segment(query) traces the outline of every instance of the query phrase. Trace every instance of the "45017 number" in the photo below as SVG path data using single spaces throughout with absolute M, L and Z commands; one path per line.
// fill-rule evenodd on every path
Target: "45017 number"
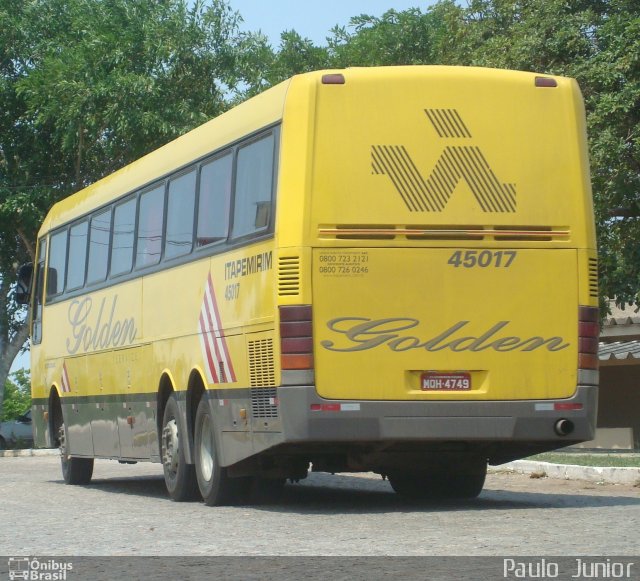
M 517 256 L 517 251 L 465 250 L 467 251 L 458 250 L 453 253 L 447 263 L 457 268 L 461 267 L 466 268 L 472 268 L 476 267 L 485 268 L 489 267 L 500 268 L 509 268 Z

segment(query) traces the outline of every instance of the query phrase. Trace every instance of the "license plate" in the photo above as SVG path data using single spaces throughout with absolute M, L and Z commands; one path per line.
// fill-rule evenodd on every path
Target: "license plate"
M 424 391 L 464 391 L 471 390 L 471 378 L 470 373 L 448 373 L 426 372 L 421 374 L 421 389 Z

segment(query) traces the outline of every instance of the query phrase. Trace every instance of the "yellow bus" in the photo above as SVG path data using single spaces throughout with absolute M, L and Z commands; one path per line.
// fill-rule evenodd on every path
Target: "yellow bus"
M 294 76 L 53 206 L 39 232 L 31 305 L 31 346 L 35 439 L 39 446 L 61 447 L 63 479 L 71 485 L 90 481 L 94 458 L 162 462 L 169 496 L 178 501 L 201 496 L 208 505 L 241 502 L 257 491 L 275 491 L 288 479 L 303 479 L 309 471 L 372 471 L 388 477 L 395 491 L 408 497 L 476 497 L 481 491 L 488 466 L 593 438 L 596 417 L 598 320 L 597 260 L 582 98 L 575 80 L 515 71 L 432 66 L 411 66 L 321 71 Z

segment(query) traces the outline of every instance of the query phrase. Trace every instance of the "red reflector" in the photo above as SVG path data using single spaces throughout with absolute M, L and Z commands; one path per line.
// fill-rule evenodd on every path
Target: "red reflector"
M 599 347 L 599 343 L 597 338 L 587 337 L 579 337 L 579 352 L 589 354 L 597 354 Z
M 310 407 L 311 411 L 341 411 L 340 404 L 334 403 L 330 404 L 311 404 Z
M 345 84 L 345 79 L 343 74 L 336 73 L 334 74 L 326 74 L 322 76 L 322 84 Z
M 575 411 L 583 409 L 583 404 L 579 403 L 554 403 L 554 411 Z
M 538 76 L 536 77 L 535 78 L 535 86 L 538 87 L 557 87 L 557 82 L 555 79 L 547 77 L 542 77 Z
M 584 322 L 580 321 L 579 324 L 579 330 L 578 335 L 582 338 L 589 337 L 598 339 L 599 335 L 599 324 L 590 322 Z
M 312 337 L 312 325 L 311 321 L 304 321 L 302 322 L 287 322 L 281 323 L 280 328 L 281 338 L 301 337 Z
M 596 307 L 579 306 L 579 321 L 588 322 L 592 322 L 599 323 L 599 309 Z
M 598 355 L 594 354 L 589 354 L 579 353 L 578 358 L 578 369 L 588 369 L 597 370 L 599 365 Z
M 312 354 L 281 354 L 281 369 L 294 370 L 313 369 L 314 365 L 313 356 Z
M 296 305 L 292 306 L 280 306 L 279 310 L 281 322 L 310 321 L 312 320 L 312 310 L 311 305 Z
M 313 353 L 313 341 L 311 337 L 295 337 L 293 338 L 283 338 L 281 341 L 281 349 L 282 353 Z

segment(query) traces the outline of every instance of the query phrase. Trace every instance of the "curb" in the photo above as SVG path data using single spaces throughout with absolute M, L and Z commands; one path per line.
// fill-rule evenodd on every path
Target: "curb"
M 59 456 L 60 452 L 58 448 L 53 449 L 22 449 L 4 450 L 0 450 L 0 458 L 5 457 L 21 457 L 44 456 Z
M 570 480 L 583 480 L 591 482 L 614 484 L 635 484 L 640 483 L 640 468 L 634 467 L 599 467 L 556 464 L 524 460 L 519 460 L 490 468 L 490 473 L 498 473 L 502 471 L 507 471 L 525 474 L 537 474 L 552 478 Z

